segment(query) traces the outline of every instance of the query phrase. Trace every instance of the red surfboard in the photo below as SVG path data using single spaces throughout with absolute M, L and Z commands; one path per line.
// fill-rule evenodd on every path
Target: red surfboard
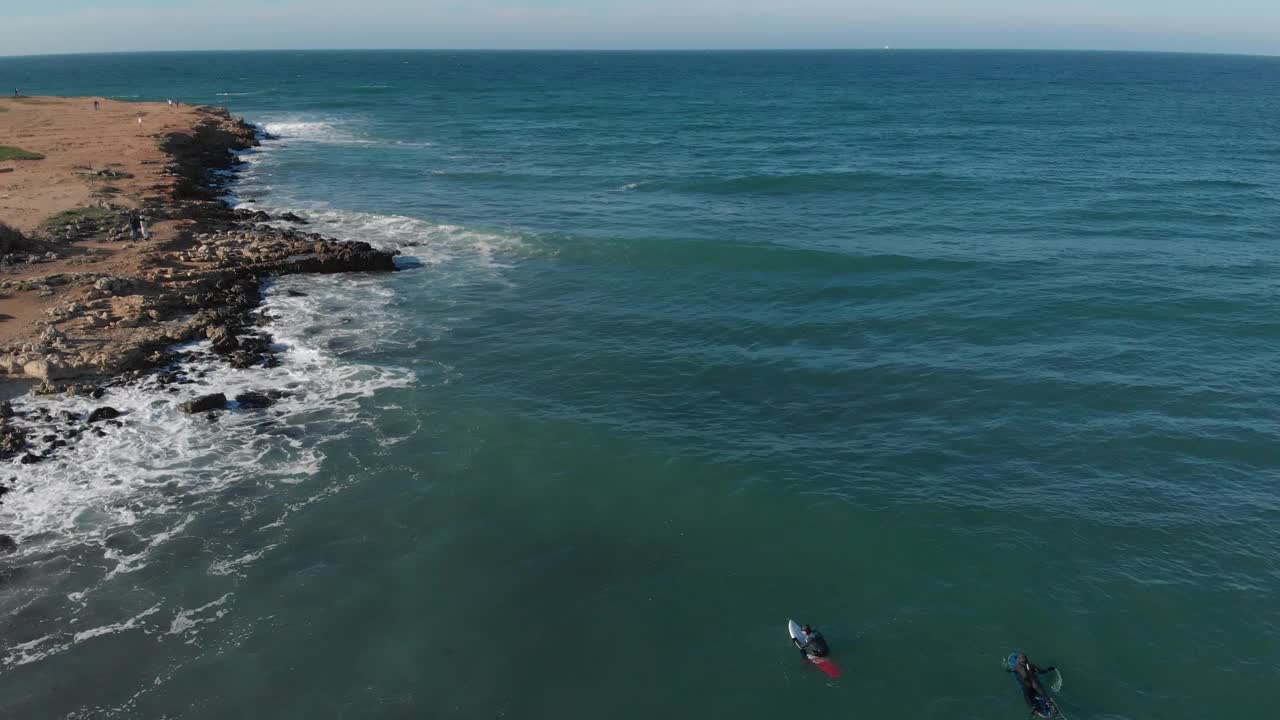
M 829 658 L 819 658 L 811 657 L 810 660 L 816 667 L 827 675 L 832 678 L 839 678 L 841 674 L 840 668 Z

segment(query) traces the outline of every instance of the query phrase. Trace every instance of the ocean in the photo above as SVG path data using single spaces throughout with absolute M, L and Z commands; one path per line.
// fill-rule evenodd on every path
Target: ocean
M 1280 58 L 1156 54 L 891 51 L 843 52 L 239 52 L 0 58 L 0 89 L 224 105 L 275 137 L 251 153 L 230 192 L 243 207 L 302 214 L 316 231 L 402 251 L 401 273 L 375 276 L 290 277 L 275 284 L 265 306 L 286 362 L 273 370 L 204 366 L 201 385 L 172 395 L 149 383 L 113 391 L 103 401 L 128 412 L 125 427 L 40 465 L 6 467 L 0 531 L 18 539 L 19 552 L 0 558 L 0 714 L 7 718 L 774 718 L 792 716 L 1024 719 L 1027 709 L 1001 663 L 1014 648 L 1063 671 L 1058 704 L 1070 719 L 1267 717 L 1280 676 L 1280 297 Z M 227 413 L 216 425 L 175 412 L 188 394 L 282 388 L 291 396 L 268 411 Z M 789 616 L 823 630 L 845 675 L 833 682 L 804 663 L 783 632 Z M 32 399 L 55 408 L 86 409 L 82 400 Z

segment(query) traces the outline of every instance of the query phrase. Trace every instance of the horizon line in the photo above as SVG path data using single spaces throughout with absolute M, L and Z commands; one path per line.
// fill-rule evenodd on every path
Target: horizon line
M 887 47 L 797 47 L 775 48 L 750 47 L 702 48 L 503 48 L 376 48 L 344 47 L 165 50 L 127 50 L 33 53 L 13 55 L 0 54 L 0 60 L 8 59 L 113 55 L 254 53 L 321 52 L 397 52 L 524 53 L 746 53 L 843 52 L 896 52 L 1051 53 L 1136 54 L 1271 58 L 1280 58 L 1280 54 L 1214 51 L 1134 49 L 1068 48 L 1019 48 L 1013 47 L 969 48 Z

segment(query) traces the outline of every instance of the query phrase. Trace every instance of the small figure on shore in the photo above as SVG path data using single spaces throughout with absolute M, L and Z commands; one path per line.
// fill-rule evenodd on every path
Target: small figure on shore
M 98 100 L 94 100 L 93 104 L 95 112 L 99 110 L 99 102 Z
M 172 99 L 167 99 L 167 103 L 169 107 L 173 107 L 174 103 Z
M 20 94 L 20 90 L 15 88 L 14 93 L 14 97 L 19 97 L 21 93 Z
M 128 215 L 128 220 L 131 240 L 139 240 L 143 230 L 141 218 L 136 211 L 130 211 Z
M 137 124 L 142 124 L 142 113 L 138 113 L 137 120 Z
M 144 215 L 139 215 L 138 220 L 140 236 L 144 240 L 149 239 L 149 234 L 147 224 L 149 218 Z

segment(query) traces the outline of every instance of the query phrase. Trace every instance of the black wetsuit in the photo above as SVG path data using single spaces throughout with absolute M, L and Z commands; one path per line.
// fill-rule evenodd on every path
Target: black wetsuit
M 1054 671 L 1056 667 L 1041 668 L 1028 660 L 1025 665 L 1018 663 L 1011 671 L 1017 675 L 1023 690 L 1024 698 L 1028 704 L 1034 708 L 1037 704 L 1035 700 L 1039 697 L 1048 697 L 1038 679 L 1038 675 Z
M 794 641 L 801 651 L 807 656 L 820 657 L 826 657 L 829 653 L 829 649 L 827 644 L 821 634 L 817 630 L 804 633 L 806 640 L 802 643 L 797 639 Z

